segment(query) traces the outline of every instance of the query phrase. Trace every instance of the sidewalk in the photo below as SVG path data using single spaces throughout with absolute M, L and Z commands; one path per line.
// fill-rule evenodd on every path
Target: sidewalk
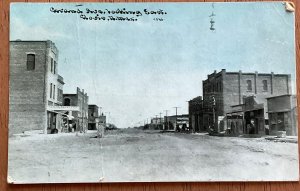
M 298 137 L 296 136 L 292 136 L 280 137 L 268 136 L 270 137 L 265 137 L 266 140 L 268 140 L 276 142 L 283 142 L 294 143 L 298 143 Z

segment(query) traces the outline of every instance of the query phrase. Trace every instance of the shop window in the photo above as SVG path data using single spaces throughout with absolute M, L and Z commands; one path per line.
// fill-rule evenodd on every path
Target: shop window
M 27 54 L 27 70 L 35 70 L 35 54 Z
M 248 91 L 252 91 L 252 81 L 251 80 L 247 80 L 247 89 Z

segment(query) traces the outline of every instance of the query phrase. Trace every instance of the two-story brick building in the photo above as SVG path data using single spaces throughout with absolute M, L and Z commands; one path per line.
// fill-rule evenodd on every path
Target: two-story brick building
M 97 128 L 97 123 L 99 123 L 99 107 L 96 105 L 88 105 L 88 130 L 96 130 Z
M 71 115 L 74 117 L 75 117 L 76 122 L 76 126 L 75 130 L 78 131 L 83 132 L 88 129 L 88 101 L 89 97 L 88 97 L 87 93 L 85 93 L 83 89 L 81 92 L 80 88 L 77 87 L 76 92 L 75 94 L 63 94 L 63 105 L 66 106 L 77 106 L 79 107 L 79 111 L 72 111 L 72 112 L 68 114 Z
M 257 127 L 265 125 L 265 119 L 268 118 L 267 111 L 267 102 L 266 98 L 274 96 L 282 95 L 291 93 L 291 75 L 287 74 L 261 73 L 256 72 L 252 73 L 243 73 L 242 71 L 236 72 L 227 72 L 224 68 L 222 71 L 213 73 L 208 75 L 206 80 L 203 81 L 203 123 L 204 129 L 212 128 L 216 131 L 224 131 L 227 127 L 226 120 L 224 120 L 225 115 L 232 112 L 232 107 L 240 104 L 244 104 L 245 98 L 253 96 L 255 99 L 252 103 L 258 104 L 255 106 L 247 106 L 245 113 L 245 117 L 246 125 L 249 124 L 251 119 L 254 119 Z M 254 116 L 256 112 L 257 116 Z
M 57 64 L 58 66 L 58 56 L 59 52 L 55 45 L 52 41 L 25 41 L 18 40 L 14 41 L 10 41 L 10 74 L 9 89 L 10 93 L 9 104 L 9 133 L 11 134 L 20 133 L 29 130 L 43 130 L 44 133 L 50 133 L 60 125 L 60 115 L 48 109 L 49 106 L 58 105 L 62 105 L 62 96 L 64 82 L 62 77 L 58 75 Z

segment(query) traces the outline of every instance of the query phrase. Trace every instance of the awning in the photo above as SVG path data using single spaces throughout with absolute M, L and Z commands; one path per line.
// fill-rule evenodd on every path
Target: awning
M 55 111 L 49 111 L 47 112 L 52 112 L 57 114 L 61 114 L 60 115 L 68 117 L 68 120 L 73 120 L 75 117 L 71 115 L 67 115 L 67 114 Z
M 47 105 L 47 110 L 52 111 L 80 111 L 79 106 L 55 106 L 57 105 L 53 106 L 49 105 L 48 107 Z
M 68 115 L 67 114 L 68 120 L 72 120 L 76 117 L 69 115 Z

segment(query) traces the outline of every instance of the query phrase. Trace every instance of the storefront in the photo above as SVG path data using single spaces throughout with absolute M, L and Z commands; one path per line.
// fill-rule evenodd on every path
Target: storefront
M 267 98 L 268 107 L 268 111 L 270 127 L 270 134 L 272 135 L 285 134 L 289 136 L 296 136 L 297 134 L 297 113 L 296 100 L 296 96 L 288 95 L 280 95 L 282 96 L 278 96 Z
M 47 132 L 48 134 L 52 134 L 60 132 L 70 132 L 75 131 L 78 126 L 78 119 L 76 119 L 73 115 L 72 117 L 72 112 L 76 112 L 79 111 L 79 107 L 73 106 L 48 106 L 47 111 Z
M 264 100 L 266 99 L 258 99 L 254 96 L 250 96 L 245 98 L 244 99 L 244 124 L 245 122 L 244 134 L 255 134 L 264 135 L 266 134 L 265 125 L 266 124 L 265 115 Z
M 227 134 L 237 135 L 242 134 L 245 132 L 244 117 L 244 111 L 243 113 L 244 105 L 242 104 L 237 105 L 231 106 L 231 111 L 226 114 L 225 119 L 227 119 L 223 121 L 226 121 L 225 128 L 226 126 L 225 130 Z
M 57 113 L 56 112 L 48 111 L 47 112 L 47 134 L 51 134 L 56 133 L 58 132 L 57 127 L 58 127 L 58 123 L 60 122 L 58 117 L 59 117 Z

